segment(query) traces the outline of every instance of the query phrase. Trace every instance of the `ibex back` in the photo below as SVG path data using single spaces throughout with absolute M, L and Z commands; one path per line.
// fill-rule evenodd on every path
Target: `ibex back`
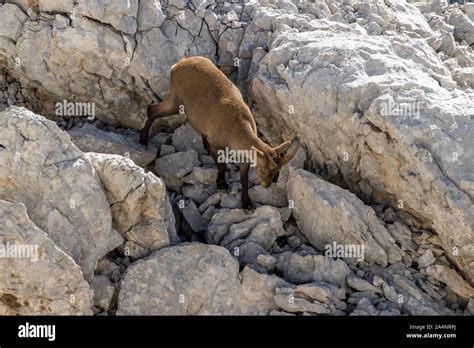
M 164 100 L 157 104 L 149 106 L 147 111 L 148 119 L 140 135 L 140 143 L 146 145 L 148 141 L 148 135 L 150 127 L 155 119 L 175 114 L 183 107 L 189 122 L 194 129 L 202 135 L 204 143 L 217 165 L 218 171 L 216 183 L 218 189 L 227 189 L 225 174 L 227 168 L 226 161 L 219 155 L 221 151 L 228 153 L 232 151 L 242 153 L 254 153 L 256 174 L 259 183 L 266 188 L 270 186 L 274 178 L 284 164 L 292 158 L 298 149 L 298 143 L 287 141 L 275 147 L 271 147 L 257 137 L 256 123 L 238 88 L 207 58 L 196 56 L 192 56 L 181 60 L 171 67 L 171 74 L 170 91 Z M 240 161 L 240 179 L 242 187 L 241 201 L 244 209 L 252 209 L 252 203 L 248 195 L 248 172 L 252 156 L 248 155 L 245 159 Z

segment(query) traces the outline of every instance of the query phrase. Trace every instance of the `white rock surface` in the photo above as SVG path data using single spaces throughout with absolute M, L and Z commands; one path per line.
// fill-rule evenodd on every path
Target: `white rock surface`
M 50 237 L 57 245 L 80 265 L 87 279 L 91 279 L 98 259 L 122 243 L 122 239 L 112 228 L 111 212 L 98 175 L 83 153 L 71 142 L 68 135 L 62 131 L 52 122 L 23 108 L 12 107 L 0 114 L 0 198 L 13 202 L 22 203 L 26 206 L 30 219 Z
M 118 155 L 87 153 L 87 157 L 94 167 L 98 174 L 105 190 L 112 214 L 113 220 L 113 227 L 127 240 L 132 241 L 151 252 L 177 242 L 174 216 L 162 180 L 150 172 L 146 172 L 128 159 Z
M 277 307 L 273 300 L 273 289 L 278 286 L 284 286 L 285 282 L 275 276 L 261 275 L 247 268 L 242 271 L 240 281 L 238 263 L 225 248 L 195 243 L 166 248 L 158 251 L 149 257 L 135 263 L 127 270 L 121 286 L 118 303 L 117 315 L 153 314 L 158 315 L 180 315 L 184 314 L 195 315 L 242 314 L 267 314 Z
M 451 256 L 469 279 L 473 281 L 474 215 L 472 203 L 474 179 L 472 175 L 474 127 L 471 120 L 474 107 L 473 91 L 457 89 L 449 71 L 428 45 L 403 35 L 370 37 L 346 28 L 344 32 L 332 24 L 328 29 L 297 33 L 287 32 L 276 33 L 270 44 L 269 53 L 262 59 L 251 84 L 250 94 L 254 104 L 252 110 L 265 136 L 275 143 L 296 133 L 306 148 L 315 168 L 320 171 L 323 178 L 340 182 L 365 200 L 387 205 L 408 212 L 406 222 L 433 229 L 441 238 L 444 250 Z M 459 250 L 458 255 L 452 255 L 453 250 Z
M 69 130 L 68 133 L 73 143 L 83 152 L 91 152 L 120 155 L 129 158 L 139 166 L 146 166 L 156 159 L 157 147 L 151 143 L 146 148 L 138 143 L 138 134 L 130 132 L 124 132 L 122 135 L 115 132 L 108 132 L 101 130 L 89 123 L 85 123 L 82 127 Z
M 0 315 L 91 315 L 92 296 L 93 294 L 88 284 L 84 279 L 80 268 L 73 259 L 69 256 L 49 238 L 47 234 L 35 225 L 28 215 L 26 207 L 20 203 L 12 203 L 0 199 L 0 214 L 2 221 L 0 228 L 0 282 Z M 9 250 L 19 251 L 12 254 Z
M 313 174 L 301 169 L 290 172 L 288 183 L 288 198 L 294 202 L 293 213 L 302 232 L 317 249 L 325 251 L 335 243 L 342 245 L 351 245 L 363 247 L 361 258 L 370 262 L 375 262 L 383 266 L 400 261 L 403 253 L 397 246 L 394 240 L 386 230 L 383 224 L 377 217 L 372 209 L 364 205 L 356 196 L 341 188 L 322 180 Z M 349 254 L 342 257 L 351 257 Z

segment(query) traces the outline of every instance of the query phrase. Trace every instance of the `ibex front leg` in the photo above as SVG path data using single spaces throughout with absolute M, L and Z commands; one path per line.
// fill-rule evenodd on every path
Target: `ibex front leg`
M 250 198 L 249 199 L 248 188 L 248 177 L 249 167 L 250 167 L 249 163 L 241 163 L 240 166 L 240 180 L 242 187 L 241 200 L 243 209 L 249 210 L 253 208 L 253 204 Z

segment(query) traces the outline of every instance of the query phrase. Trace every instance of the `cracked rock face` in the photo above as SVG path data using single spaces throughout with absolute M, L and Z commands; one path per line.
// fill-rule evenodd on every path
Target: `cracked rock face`
M 301 230 L 318 250 L 324 250 L 334 242 L 343 245 L 360 245 L 364 247 L 362 258 L 370 262 L 375 262 L 383 266 L 401 261 L 402 253 L 373 210 L 365 205 L 354 195 L 349 192 L 318 178 L 313 174 L 301 169 L 297 171 L 291 171 L 288 183 L 288 190 L 289 198 L 293 200 L 295 206 L 293 213 Z
M 229 72 L 235 69 L 233 57 L 239 50 L 239 43 L 245 30 L 244 26 L 254 5 L 243 6 L 210 0 L 193 2 L 145 0 L 93 1 L 63 1 L 43 0 L 35 2 L 11 0 L 9 4 L 0 4 L 0 43 L 0 66 L 8 68 L 17 79 L 40 90 L 41 112 L 55 119 L 55 104 L 64 100 L 95 103 L 97 118 L 106 122 L 137 129 L 141 127 L 145 114 L 144 110 L 158 95 L 162 96 L 167 92 L 170 66 L 186 55 L 200 55 L 208 57 Z
M 150 172 L 146 173 L 143 169 L 134 164 L 131 160 L 118 155 L 110 155 L 91 153 L 85 155 L 97 172 L 106 193 L 113 219 L 112 225 L 126 240 L 130 241 L 151 252 L 177 242 L 177 238 L 174 223 L 174 217 L 166 193 L 165 187 L 161 180 Z
M 94 152 L 121 155 L 130 158 L 135 163 L 140 166 L 146 166 L 155 160 L 157 148 L 151 143 L 146 149 L 138 143 L 138 135 L 132 131 L 126 131 L 121 134 L 114 132 L 107 132 L 100 129 L 89 123 L 85 123 L 82 127 L 76 127 L 69 130 L 68 132 L 74 144 L 83 152 Z
M 267 314 L 273 309 L 277 307 L 273 300 L 273 288 L 286 284 L 283 280 L 266 275 L 261 275 L 249 269 L 244 270 L 239 278 L 239 269 L 238 264 L 225 248 L 195 243 L 175 246 L 156 252 L 149 257 L 136 263 L 127 270 L 122 282 L 118 303 L 118 314 L 123 315 L 150 314 L 159 315 L 172 315 L 263 314 Z M 142 295 L 136 297 L 137 292 Z
M 0 260 L 0 315 L 92 315 L 91 307 L 93 294 L 88 284 L 84 279 L 80 268 L 44 231 L 37 227 L 27 214 L 27 208 L 21 203 L 13 203 L 0 199 L 0 214 L 2 221 L 0 228 L 0 244 L 16 251 L 5 252 L 2 247 L 2 256 Z
M 54 123 L 25 109 L 12 107 L 0 114 L 0 162 L 0 198 L 12 202 L 23 203 L 26 207 L 30 218 L 36 225 L 47 233 L 50 238 L 80 265 L 86 278 L 90 279 L 97 264 L 97 260 L 122 243 L 120 235 L 112 229 L 112 221 L 109 206 L 98 176 L 92 165 L 70 140 L 66 133 L 62 132 Z
M 436 54 L 427 44 L 405 36 L 380 36 L 370 37 L 347 28 L 344 34 L 330 26 L 329 30 L 315 30 L 299 33 L 275 33 L 268 53 L 262 60 L 251 84 L 251 96 L 254 101 L 253 112 L 265 137 L 276 140 L 283 136 L 298 134 L 308 151 L 315 168 L 326 179 L 347 186 L 353 192 L 367 200 L 402 210 L 411 215 L 405 221 L 437 232 L 447 253 L 472 281 L 474 276 L 474 247 L 472 199 L 473 127 L 471 119 L 474 106 L 473 91 L 460 89 Z

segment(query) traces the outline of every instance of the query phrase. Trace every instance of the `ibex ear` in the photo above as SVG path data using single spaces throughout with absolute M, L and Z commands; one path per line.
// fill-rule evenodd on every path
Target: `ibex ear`
M 279 157 L 284 153 L 286 152 L 291 143 L 290 141 L 286 141 L 281 144 L 273 148 L 273 150 L 277 153 L 275 154 Z
M 300 144 L 298 140 L 296 139 L 294 139 L 289 146 L 285 154 L 278 163 L 278 166 L 281 167 L 292 159 L 298 150 L 300 146 Z

